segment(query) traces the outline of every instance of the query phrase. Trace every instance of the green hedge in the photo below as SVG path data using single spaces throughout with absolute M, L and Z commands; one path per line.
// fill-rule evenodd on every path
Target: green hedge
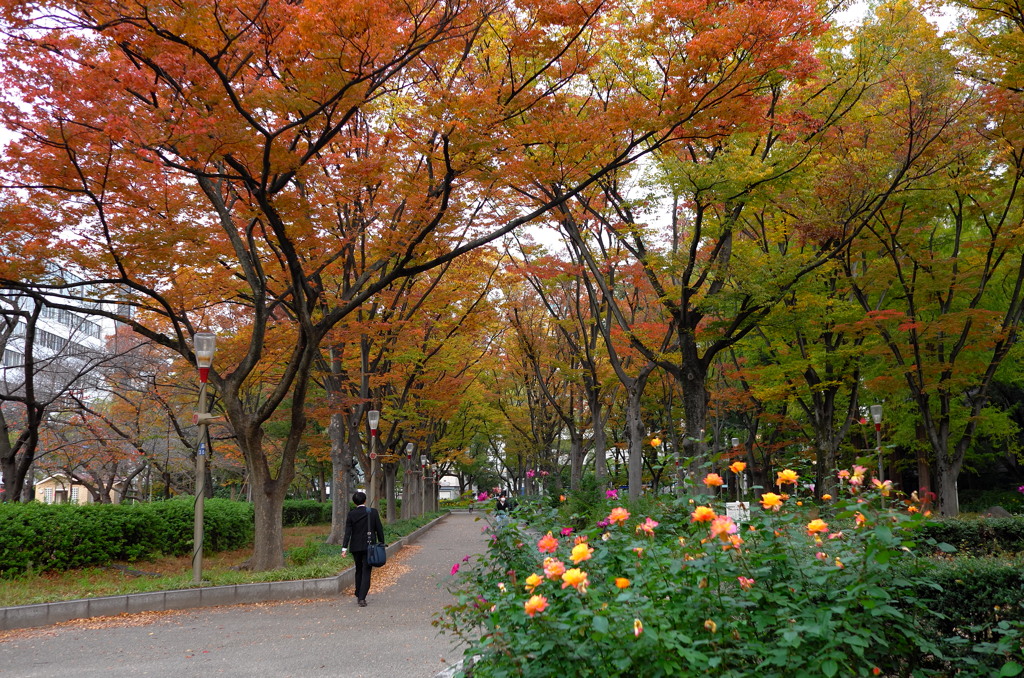
M 1019 553 L 1024 552 L 1024 516 L 1007 518 L 968 518 L 942 519 L 931 521 L 922 525 L 918 534 L 920 540 L 932 540 L 954 546 L 960 555 L 993 555 Z
M 190 553 L 192 546 L 194 509 L 191 498 L 148 504 L 118 505 L 92 505 L 0 504 L 0 577 L 14 576 L 25 571 L 63 570 L 92 565 L 102 565 L 119 560 L 132 561 L 160 554 L 179 555 Z M 210 552 L 244 547 L 251 542 L 253 534 L 253 512 L 250 504 L 210 498 L 205 503 L 204 545 Z
M 105 565 L 115 561 L 132 561 L 160 555 L 185 555 L 191 553 L 194 530 L 194 498 L 181 497 L 165 502 L 125 505 L 90 505 L 0 504 L 0 577 L 10 577 L 26 571 L 64 570 L 93 565 Z M 204 503 L 204 550 L 209 553 L 242 548 L 252 543 L 254 530 L 253 509 L 250 503 L 213 498 Z M 331 504 L 307 500 L 285 500 L 283 510 L 283 526 L 323 524 L 331 522 Z
M 918 599 L 927 601 L 928 608 L 946 620 L 941 626 L 945 632 L 951 635 L 956 629 L 981 625 L 991 625 L 1003 619 L 1024 621 L 1024 558 L 1018 557 L 1004 559 L 968 557 L 958 557 L 938 561 L 927 570 L 927 578 L 938 588 L 923 588 L 917 592 Z
M 293 499 L 284 501 L 283 512 L 283 523 L 284 527 L 311 525 L 330 523 L 332 518 L 332 504 L 328 502 L 321 502 L 306 499 L 300 500 Z
M 984 514 L 994 506 L 1000 506 L 1011 513 L 1024 515 L 1024 494 L 1015 489 L 994 489 L 976 491 L 966 490 L 959 492 L 960 510 L 965 513 L 973 513 Z
M 1008 675 L 999 672 L 1013 652 L 1019 652 L 1021 640 L 1024 635 L 1024 557 L 1002 558 L 960 557 L 933 561 L 926 567 L 924 580 L 912 591 L 905 591 L 931 613 L 920 620 L 929 636 L 935 638 L 938 652 L 920 657 L 919 664 L 942 675 L 987 676 Z

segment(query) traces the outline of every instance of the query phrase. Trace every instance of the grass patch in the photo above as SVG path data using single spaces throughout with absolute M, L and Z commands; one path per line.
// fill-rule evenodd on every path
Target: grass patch
M 151 560 L 119 563 L 104 567 L 90 567 L 62 572 L 29 573 L 4 581 L 0 589 L 0 607 L 169 590 L 193 588 L 191 556 L 171 556 Z M 330 531 L 330 525 L 315 525 L 283 528 L 286 567 L 266 572 L 243 571 L 237 568 L 252 554 L 250 548 L 205 555 L 203 561 L 204 586 L 212 586 L 322 578 L 336 575 L 351 565 L 351 556 L 340 556 L 341 547 L 324 543 Z M 427 516 L 385 525 L 386 540 L 389 544 L 445 513 L 439 512 Z

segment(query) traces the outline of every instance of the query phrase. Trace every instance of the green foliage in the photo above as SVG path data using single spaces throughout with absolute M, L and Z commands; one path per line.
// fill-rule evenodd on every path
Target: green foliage
M 444 509 L 462 509 L 475 506 L 477 502 L 477 495 L 471 491 L 463 492 L 457 499 L 442 499 L 439 503 L 440 507 Z
M 289 499 L 284 501 L 283 510 L 283 526 L 287 527 L 324 524 L 332 521 L 332 504 L 328 502 L 320 502 L 313 500 L 301 500 Z
M 960 502 L 960 508 L 961 512 L 983 514 L 994 506 L 999 506 L 1013 514 L 1024 515 L 1024 494 L 1015 489 L 994 489 L 982 491 L 961 491 L 959 496 Z
M 915 588 L 914 595 L 932 613 L 925 621 L 942 650 L 937 656 L 925 658 L 925 664 L 939 673 L 959 671 L 958 675 L 992 676 L 1017 674 L 999 672 L 1005 665 L 1005 656 L 1019 655 L 1024 621 L 1024 557 L 1009 559 L 958 557 L 935 562 L 929 570 L 927 581 Z
M 1005 619 L 1024 620 L 1024 557 L 1019 556 L 1012 559 L 960 557 L 935 562 L 929 572 L 929 584 L 938 585 L 918 590 L 916 595 L 940 616 L 935 626 L 950 635 L 965 627 L 976 626 L 990 627 Z
M 308 564 L 316 558 L 321 555 L 321 547 L 325 545 L 322 539 L 318 540 L 317 538 L 309 537 L 304 546 L 291 549 L 286 552 L 286 557 L 289 563 L 296 566 L 304 566 Z
M 253 509 L 250 504 L 236 501 L 207 499 L 204 504 L 204 551 L 215 552 L 232 550 L 245 547 L 252 542 L 254 534 L 254 524 Z M 188 541 L 188 552 L 192 549 L 192 537 Z
M 189 553 L 192 547 L 194 510 L 192 500 L 181 499 L 167 502 L 126 505 L 90 505 L 0 504 L 0 576 L 9 577 L 28 571 L 64 570 L 91 565 L 104 565 L 114 561 L 133 561 L 161 554 L 178 555 Z M 251 504 L 211 498 L 205 502 L 204 545 L 210 551 L 237 549 L 251 543 L 253 532 L 253 516 Z
M 610 511 L 621 504 L 600 499 L 601 524 L 565 531 L 565 516 L 541 506 L 522 507 L 523 522 L 496 529 L 488 552 L 457 574 L 456 601 L 437 624 L 466 641 L 474 678 L 505 676 L 779 676 L 993 676 L 1024 661 L 1020 614 L 985 627 L 985 643 L 952 644 L 935 633 L 946 612 L 938 611 L 934 563 L 913 548 L 926 518 L 900 509 L 873 491 L 844 486 L 844 499 L 812 509 L 809 497 L 789 497 L 778 512 L 754 504 L 742 526 L 730 521 L 719 499 L 697 496 L 629 506 L 630 517 L 619 525 Z M 545 575 L 545 556 L 586 574 L 586 586 L 573 586 L 571 578 Z M 557 541 L 549 556 L 538 536 L 550 532 Z M 700 506 L 716 516 L 715 522 L 695 520 Z M 578 540 L 585 540 L 593 554 L 579 554 Z
M 566 501 L 561 510 L 560 515 L 564 523 L 578 529 L 582 529 L 597 522 L 600 518 L 605 507 L 605 491 L 597 482 L 595 474 L 588 474 L 583 476 L 578 490 L 569 494 Z
M 924 544 L 943 543 L 953 546 L 961 555 L 991 555 L 1005 553 L 1024 553 L 1024 517 L 1011 517 L 1013 518 L 943 519 L 921 523 L 918 529 L 919 540 Z
M 100 567 L 88 567 L 56 577 L 66 582 L 79 581 L 78 585 L 51 586 L 55 578 L 48 576 L 43 583 L 38 573 L 27 573 L 8 579 L 0 589 L 0 606 L 30 604 L 84 598 L 100 595 L 117 595 L 188 588 L 193 585 L 191 571 L 163 577 L 126 577 L 119 572 Z M 341 557 L 341 545 L 326 544 L 323 537 L 311 538 L 305 545 L 287 552 L 288 566 L 277 570 L 257 571 L 230 569 L 204 570 L 204 585 L 220 586 L 251 583 L 308 579 L 334 576 L 351 565 L 351 556 Z M 430 515 L 385 526 L 385 534 L 389 543 L 412 532 L 445 513 L 437 512 Z

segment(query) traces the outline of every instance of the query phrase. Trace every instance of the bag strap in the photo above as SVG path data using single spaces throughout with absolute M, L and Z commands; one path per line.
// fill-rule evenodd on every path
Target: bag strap
M 367 543 L 368 547 L 376 543 L 375 538 L 374 532 L 372 528 L 372 524 L 374 509 L 367 507 Z

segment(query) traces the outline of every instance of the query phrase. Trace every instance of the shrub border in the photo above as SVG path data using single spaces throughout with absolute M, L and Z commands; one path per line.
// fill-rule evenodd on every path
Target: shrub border
M 317 579 L 201 587 L 197 588 L 102 597 L 0 608 L 0 631 L 51 625 L 77 619 L 118 616 L 143 612 L 178 610 L 205 607 L 246 604 L 273 601 L 318 598 L 338 596 L 347 588 L 354 585 L 354 567 L 349 567 L 338 575 Z M 396 541 L 387 548 L 389 559 L 397 554 L 405 545 L 414 543 L 433 527 L 448 518 L 449 512 Z

